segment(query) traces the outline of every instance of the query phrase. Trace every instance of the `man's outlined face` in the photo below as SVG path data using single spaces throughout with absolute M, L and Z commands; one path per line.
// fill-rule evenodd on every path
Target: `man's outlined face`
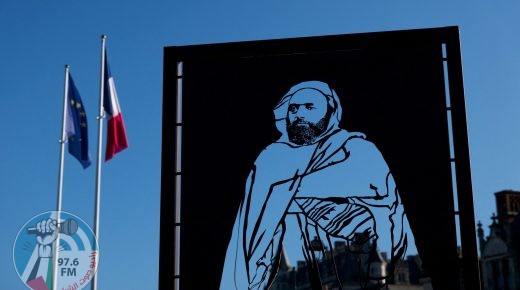
M 328 106 L 326 98 L 323 94 L 316 90 L 310 89 L 304 89 L 294 94 L 289 102 L 287 117 L 287 131 L 289 140 L 294 143 L 300 145 L 308 145 L 314 143 L 317 138 L 326 130 L 330 116 L 330 111 L 328 110 Z
M 287 117 L 288 117 L 289 124 L 293 124 L 294 120 L 303 123 L 311 123 L 316 124 L 322 119 L 326 116 L 328 106 L 327 101 L 324 95 L 318 91 L 313 89 L 304 89 L 299 91 L 294 94 L 289 102 Z

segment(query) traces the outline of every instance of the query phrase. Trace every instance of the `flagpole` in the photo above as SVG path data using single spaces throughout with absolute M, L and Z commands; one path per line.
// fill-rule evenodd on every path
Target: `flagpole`
M 104 33 L 101 37 L 102 46 L 101 44 L 101 69 L 100 88 L 99 111 L 99 115 L 97 116 L 98 124 L 98 135 L 97 158 L 96 183 L 95 190 L 95 202 L 94 225 L 94 233 L 99 243 L 99 221 L 100 207 L 101 185 L 101 174 L 102 152 L 103 119 L 105 117 L 103 104 L 104 98 L 104 88 L 105 66 L 105 53 L 106 39 L 107 37 Z M 98 273 L 96 272 L 91 281 L 91 290 L 97 290 L 97 279 Z
M 61 136 L 59 141 L 60 145 L 60 151 L 59 170 L 58 181 L 57 204 L 57 211 L 61 211 L 62 205 L 62 195 L 63 183 L 64 161 L 64 152 L 66 140 L 66 134 L 65 130 L 66 124 L 67 100 L 69 80 L 69 71 L 70 67 L 67 63 L 65 66 L 65 78 L 64 93 L 63 102 L 62 121 Z
M 57 203 L 56 209 L 57 213 L 56 218 L 56 223 L 60 223 L 60 213 L 62 209 L 63 178 L 64 172 L 64 158 L 65 144 L 67 140 L 66 132 L 67 107 L 68 103 L 67 99 L 69 87 L 69 73 L 70 67 L 67 63 L 65 66 L 64 87 L 62 118 L 61 136 L 59 141 L 60 145 L 59 171 L 58 176 Z M 53 244 L 53 287 L 52 285 L 53 290 L 57 290 L 57 277 L 58 279 L 57 270 L 57 261 L 59 242 L 59 229 L 56 230 L 57 237 Z

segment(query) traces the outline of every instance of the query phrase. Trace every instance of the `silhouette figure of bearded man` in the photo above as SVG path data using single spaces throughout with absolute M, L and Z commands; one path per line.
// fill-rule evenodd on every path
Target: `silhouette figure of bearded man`
M 407 245 L 406 218 L 397 188 L 389 168 L 376 146 L 365 138 L 365 134 L 349 132 L 339 127 L 342 111 L 339 97 L 328 84 L 318 81 L 307 81 L 293 86 L 282 98 L 274 109 L 275 122 L 281 137 L 263 150 L 258 156 L 246 182 L 245 195 L 237 214 L 227 252 L 221 281 L 220 290 L 260 290 L 269 289 L 276 277 L 284 247 L 300 247 L 306 264 L 312 289 L 322 289 L 323 279 L 319 264 L 327 263 L 335 278 L 334 285 L 340 289 L 345 282 L 338 270 L 332 250 L 336 241 L 344 242 L 348 251 L 357 258 L 357 269 L 358 285 L 363 289 L 384 288 L 396 265 L 404 256 Z M 380 248 L 389 254 L 389 267 L 382 267 L 371 263 L 372 258 Z M 289 226 L 296 227 L 297 237 L 286 236 Z M 320 250 L 313 247 L 317 240 L 322 246 Z M 298 242 L 288 244 L 289 240 Z

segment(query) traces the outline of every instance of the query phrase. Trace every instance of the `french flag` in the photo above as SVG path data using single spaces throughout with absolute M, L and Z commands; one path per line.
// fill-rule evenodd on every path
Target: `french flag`
M 120 106 L 118 101 L 117 94 L 113 77 L 112 77 L 106 53 L 105 54 L 105 67 L 104 90 L 104 98 L 103 102 L 104 108 L 107 118 L 108 129 L 107 130 L 107 138 L 105 160 L 106 161 L 110 160 L 113 156 L 128 147 L 128 143 L 124 123 L 121 112 Z

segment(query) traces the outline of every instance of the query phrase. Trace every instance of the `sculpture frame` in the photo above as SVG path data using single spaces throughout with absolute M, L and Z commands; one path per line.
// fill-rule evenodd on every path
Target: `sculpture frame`
M 240 63 L 257 59 L 268 60 L 272 57 L 307 55 L 320 59 L 320 55 L 333 56 L 360 50 L 388 56 L 405 48 L 406 52 L 398 55 L 405 58 L 414 47 L 425 48 L 434 47 L 436 60 L 442 62 L 444 77 L 442 81 L 444 94 L 439 96 L 446 105 L 444 115 L 446 119 L 440 123 L 448 126 L 447 135 L 452 148 L 446 157 L 451 174 L 449 182 L 452 187 L 452 196 L 447 201 L 453 205 L 449 211 L 440 213 L 454 218 L 449 227 L 454 227 L 457 219 L 460 225 L 460 242 L 462 257 L 460 257 L 456 247 L 456 236 L 450 236 L 451 244 L 446 265 L 456 265 L 444 279 L 442 274 L 437 274 L 434 289 L 445 287 L 452 289 L 480 289 L 479 275 L 468 143 L 459 34 L 458 27 L 435 28 L 327 36 L 201 45 L 164 47 L 163 93 L 163 125 L 161 195 L 160 262 L 159 289 L 187 289 L 200 287 L 189 274 L 194 261 L 189 262 L 192 251 L 182 251 L 196 228 L 190 228 L 189 219 L 183 220 L 183 213 L 193 211 L 191 207 L 181 204 L 181 200 L 190 200 L 187 192 L 183 197 L 184 184 L 193 183 L 194 175 L 203 175 L 205 170 L 189 168 L 190 161 L 195 159 L 192 147 L 197 145 L 190 138 L 198 134 L 195 128 L 201 128 L 187 121 L 195 122 L 193 118 L 182 117 L 196 115 L 194 98 L 199 98 L 200 94 L 192 94 L 195 80 L 184 84 L 187 73 L 192 73 L 195 68 L 236 61 Z M 230 205 L 222 205 L 223 211 L 230 211 L 237 206 L 237 199 Z M 198 248 L 203 247 L 208 241 L 192 241 Z M 439 260 L 430 264 L 437 269 L 443 266 Z M 258 153 L 264 144 L 259 144 L 251 151 Z M 218 162 L 222 159 L 217 159 L 204 162 Z M 203 86 L 204 80 L 196 80 Z M 459 208 L 454 207 L 456 198 Z M 422 248 L 424 253 L 432 250 Z M 196 106 L 205 106 L 204 101 Z M 210 268 L 217 267 L 210 264 Z

